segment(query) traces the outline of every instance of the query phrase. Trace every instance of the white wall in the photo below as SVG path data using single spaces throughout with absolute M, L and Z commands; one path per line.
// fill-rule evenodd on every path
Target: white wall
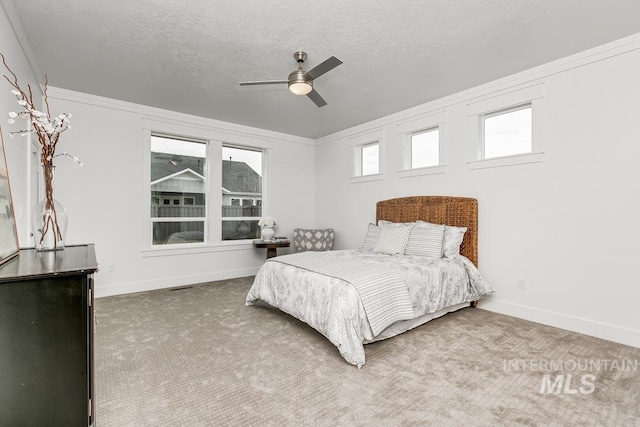
M 318 140 L 316 155 L 317 224 L 336 228 L 336 248 L 351 248 L 361 246 L 367 223 L 375 221 L 375 203 L 380 200 L 409 195 L 453 195 L 473 197 L 479 199 L 479 269 L 497 291 L 480 305 L 484 308 L 640 347 L 640 318 L 637 307 L 640 296 L 640 188 L 640 84 L 640 36 L 634 36 L 615 43 L 374 121 Z M 470 171 L 467 163 L 474 142 L 468 126 L 467 104 L 474 99 L 532 81 L 543 82 L 543 162 Z M 446 174 L 399 178 L 400 158 L 395 126 L 411 117 L 427 116 L 431 111 L 445 111 L 447 116 L 448 152 Z M 349 138 L 380 129 L 384 131 L 384 180 L 352 184 L 349 178 L 353 175 Z M 527 290 L 517 288 L 518 277 L 527 279 Z
M 36 202 L 36 191 L 35 170 L 28 165 L 35 160 L 36 164 L 39 159 L 32 157 L 31 151 L 30 136 L 10 138 L 8 134 L 10 130 L 24 129 L 18 121 L 13 125 L 7 124 L 8 112 L 12 111 L 19 112 L 20 108 L 14 95 L 9 92 L 14 88 L 2 77 L 0 81 L 0 126 L 6 153 L 20 246 L 33 246 L 32 240 L 30 236 L 30 209 Z M 25 91 L 30 84 L 34 94 L 34 98 L 41 96 L 41 89 L 35 74 L 40 74 L 35 65 L 28 62 L 24 52 L 29 52 L 28 44 L 21 37 L 21 27 L 15 28 L 11 25 L 16 25 L 17 19 L 11 21 L 7 18 L 14 13 L 12 4 L 3 2 L 0 5 L 0 51 L 5 57 L 7 64 L 18 77 L 20 86 Z M 0 63 L 1 75 L 6 75 L 12 78 L 9 72 Z

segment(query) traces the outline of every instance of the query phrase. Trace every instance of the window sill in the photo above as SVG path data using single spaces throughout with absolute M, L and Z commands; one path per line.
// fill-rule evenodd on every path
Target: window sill
M 439 165 L 435 166 L 432 166 L 420 168 L 399 171 L 397 172 L 399 177 L 402 178 L 410 177 L 427 175 L 440 174 L 446 173 L 447 165 Z
M 360 176 L 352 177 L 350 179 L 352 184 L 353 183 L 358 183 L 375 181 L 379 181 L 384 179 L 384 174 L 373 174 L 371 175 Z
M 470 170 L 500 167 L 542 162 L 543 158 L 544 152 L 538 152 L 534 153 L 530 153 L 508 156 L 486 159 L 477 160 L 468 162 L 468 166 Z
M 146 248 L 141 251 L 143 258 L 169 256 L 184 255 L 219 252 L 236 251 L 249 249 L 253 247 L 253 240 L 241 240 L 243 241 L 223 242 L 216 244 L 189 243 L 170 245 L 157 246 L 150 248 Z

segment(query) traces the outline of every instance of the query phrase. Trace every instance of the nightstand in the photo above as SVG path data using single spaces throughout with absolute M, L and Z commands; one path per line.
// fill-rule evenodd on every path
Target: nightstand
M 253 243 L 254 248 L 267 248 L 266 260 L 267 259 L 277 256 L 277 248 L 283 248 L 290 247 L 290 241 L 280 242 L 276 242 L 274 241 L 270 242 L 259 240 L 254 240 Z

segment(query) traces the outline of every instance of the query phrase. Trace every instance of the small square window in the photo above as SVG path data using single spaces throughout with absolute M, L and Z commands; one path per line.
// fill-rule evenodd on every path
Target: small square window
M 361 147 L 361 164 L 362 176 L 378 174 L 380 170 L 379 147 L 379 143 L 375 143 L 366 145 Z
M 488 114 L 481 116 L 482 123 L 483 151 L 483 157 L 485 159 L 530 153 L 532 152 L 532 108 L 531 104 L 527 104 L 520 106 Z
M 440 161 L 439 144 L 439 128 L 417 132 L 411 135 L 410 141 L 411 149 L 411 169 L 415 169 L 420 168 L 439 165 Z

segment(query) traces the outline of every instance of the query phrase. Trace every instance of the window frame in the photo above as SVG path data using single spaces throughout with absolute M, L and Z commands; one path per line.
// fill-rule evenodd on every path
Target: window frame
M 531 102 L 516 105 L 479 115 L 479 137 L 479 149 L 478 154 L 479 160 L 487 160 L 515 156 L 525 155 L 533 153 L 534 144 L 533 143 L 533 106 Z M 531 126 L 532 130 L 531 137 L 531 151 L 500 156 L 486 157 L 486 130 L 485 125 L 487 119 L 493 118 L 523 110 L 531 108 Z
M 264 200 L 265 188 L 264 182 L 266 166 L 265 160 L 266 154 L 266 150 L 264 149 L 223 142 L 221 148 L 220 154 L 224 147 L 257 152 L 261 153 L 262 173 L 262 189 L 261 200 Z M 222 234 L 222 223 L 226 221 L 259 221 L 261 217 L 265 215 L 264 206 L 260 205 L 262 214 L 258 217 L 226 217 L 222 216 L 222 212 L 220 212 L 220 230 L 219 237 L 221 242 L 233 242 L 252 241 L 256 238 L 232 240 L 224 240 Z M 244 202 L 247 200 L 253 200 L 253 197 L 247 197 L 238 197 L 240 207 L 245 207 Z M 222 173 L 222 153 L 219 164 Z M 221 200 L 220 211 L 222 211 L 222 202 Z M 253 204 L 250 206 L 258 206 L 257 204 Z
M 350 179 L 351 183 L 366 182 L 380 180 L 384 179 L 384 134 L 385 133 L 381 130 L 365 134 L 350 138 L 350 144 L 352 155 L 353 174 Z M 363 148 L 374 145 L 374 144 L 378 144 L 378 173 L 374 174 L 362 175 L 362 165 L 363 157 L 362 152 Z
M 470 159 L 467 163 L 470 170 L 543 162 L 543 83 L 536 83 L 529 86 L 508 89 L 498 94 L 493 94 L 475 102 L 467 105 L 467 110 L 469 122 L 469 153 Z M 532 143 L 531 152 L 488 158 L 484 158 L 484 119 L 519 110 L 531 106 L 531 115 Z
M 205 203 L 204 216 L 200 217 L 152 217 L 150 213 L 151 205 L 148 210 L 150 239 L 149 244 L 151 248 L 198 247 L 207 244 L 208 230 L 209 226 L 208 221 L 210 209 L 209 195 L 210 191 L 209 180 L 211 169 L 208 158 L 210 149 L 208 141 L 201 138 L 194 138 L 181 135 L 172 135 L 165 133 L 155 132 L 151 132 L 149 136 L 148 160 L 145 164 L 145 168 L 150 170 L 151 158 L 151 138 L 156 137 L 201 144 L 205 144 L 205 168 L 204 172 L 205 184 Z M 172 222 L 203 222 L 203 242 L 199 242 L 172 244 L 153 244 L 153 228 L 155 223 L 169 223 Z M 183 196 L 161 196 L 159 206 L 181 206 L 181 200 Z M 151 191 L 151 181 L 149 178 L 148 193 L 149 203 L 151 203 L 150 199 L 153 197 Z M 169 200 L 169 203 L 164 203 Z
M 260 139 L 249 135 L 232 133 L 208 126 L 196 125 L 185 125 L 144 117 L 141 121 L 143 155 L 142 180 L 143 196 L 141 203 L 142 226 L 141 239 L 141 252 L 143 257 L 152 257 L 215 252 L 234 250 L 243 250 L 252 246 L 252 239 L 222 241 L 222 192 L 215 190 L 222 188 L 222 175 L 221 166 L 223 145 L 262 151 L 262 208 L 265 213 L 269 208 L 269 154 L 273 147 L 273 141 L 269 139 Z M 205 243 L 197 243 L 152 245 L 150 184 L 151 134 L 164 135 L 181 139 L 207 141 L 207 159 L 207 187 L 206 194 L 207 202 Z
M 432 113 L 426 116 L 403 123 L 397 125 L 397 137 L 400 142 L 400 164 L 398 176 L 402 178 L 409 177 L 426 175 L 446 173 L 447 167 L 447 117 L 446 112 L 441 112 L 437 113 Z M 438 164 L 430 166 L 416 168 L 412 168 L 412 136 L 437 129 L 438 131 Z

